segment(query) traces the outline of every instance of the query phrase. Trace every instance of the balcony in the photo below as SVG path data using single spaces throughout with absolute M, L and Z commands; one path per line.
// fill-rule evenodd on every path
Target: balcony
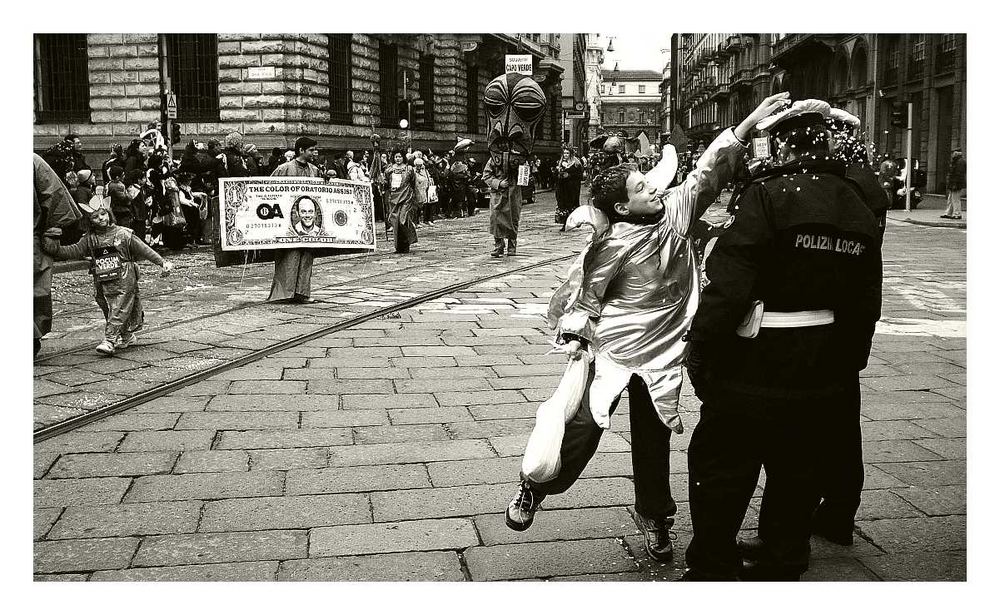
M 734 35 L 729 37 L 728 37 L 725 43 L 725 50 L 729 53 L 733 53 L 737 52 L 741 49 L 742 43 L 742 37 L 738 35 Z
M 730 87 L 728 83 L 723 83 L 718 86 L 714 91 L 710 93 L 709 100 L 723 100 L 728 98 L 730 91 Z
M 735 72 L 734 72 L 731 78 L 731 86 L 734 88 L 741 85 L 749 84 L 751 77 L 751 69 L 741 69 Z

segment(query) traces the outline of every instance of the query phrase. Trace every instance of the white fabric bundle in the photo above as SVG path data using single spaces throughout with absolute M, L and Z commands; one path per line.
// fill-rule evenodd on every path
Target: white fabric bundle
M 559 453 L 565 431 L 565 426 L 575 415 L 580 406 L 585 393 L 592 358 L 587 352 L 583 352 L 580 358 L 570 360 L 559 384 L 553 395 L 540 405 L 536 413 L 535 425 L 526 445 L 522 465 L 522 474 L 533 483 L 544 483 L 556 477 L 561 466 Z

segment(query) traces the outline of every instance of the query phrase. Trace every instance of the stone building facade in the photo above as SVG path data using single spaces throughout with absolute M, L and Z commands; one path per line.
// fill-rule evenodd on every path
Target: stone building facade
M 601 91 L 601 125 L 604 130 L 610 132 L 624 132 L 628 138 L 636 138 L 640 132 L 644 132 L 651 143 L 656 143 L 660 130 L 660 85 L 662 78 L 661 72 L 649 70 L 634 70 L 610 71 L 605 70 L 602 75 Z
M 100 164 L 111 142 L 129 143 L 151 122 L 161 119 L 167 79 L 177 98 L 183 145 L 193 138 L 202 142 L 237 130 L 262 151 L 287 146 L 303 133 L 315 137 L 323 149 L 369 148 L 372 130 L 383 137 L 383 147 L 410 144 L 445 152 L 460 138 L 473 138 L 472 152 L 485 152 L 487 126 L 481 97 L 486 84 L 502 72 L 506 53 L 532 54 L 535 75 L 548 96 L 549 108 L 536 143 L 539 154 L 555 154 L 560 146 L 562 78 L 557 35 L 500 34 L 113 34 L 35 35 L 35 81 L 34 148 L 42 151 L 70 132 L 80 135 L 89 161 Z M 400 128 L 399 121 L 404 112 L 411 123 L 408 131 Z

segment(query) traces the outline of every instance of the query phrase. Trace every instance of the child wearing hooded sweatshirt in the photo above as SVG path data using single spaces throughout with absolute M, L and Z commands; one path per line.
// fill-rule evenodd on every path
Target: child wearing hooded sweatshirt
M 90 258 L 92 262 L 90 272 L 94 278 L 96 301 L 106 319 L 104 340 L 96 347 L 96 352 L 111 357 L 116 351 L 136 343 L 136 332 L 142 329 L 144 317 L 139 294 L 139 270 L 136 260 L 145 259 L 161 267 L 166 276 L 173 266 L 133 234 L 133 230 L 112 224 L 109 211 L 104 204 L 80 204 L 81 208 L 87 216 L 90 228 L 77 243 L 69 246 L 60 246 L 57 238 L 61 236 L 61 229 L 49 228 L 44 235 L 43 250 L 58 260 Z

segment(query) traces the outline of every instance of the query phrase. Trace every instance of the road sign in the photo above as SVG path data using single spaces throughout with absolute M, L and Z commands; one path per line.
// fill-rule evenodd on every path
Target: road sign
M 177 107 L 176 94 L 168 92 L 166 95 L 167 119 L 177 119 Z
M 530 76 L 532 75 L 532 56 L 529 54 L 505 54 L 505 73 L 511 72 L 524 74 Z

